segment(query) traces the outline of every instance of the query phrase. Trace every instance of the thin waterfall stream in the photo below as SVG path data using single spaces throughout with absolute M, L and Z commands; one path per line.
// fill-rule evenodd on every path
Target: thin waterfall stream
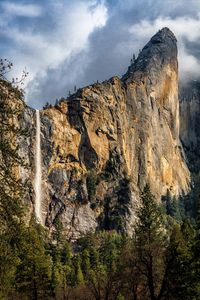
M 35 155 L 35 178 L 34 182 L 35 198 L 35 215 L 38 222 L 42 223 L 42 175 L 41 156 L 41 132 L 40 111 L 38 110 L 36 110 L 36 136 Z

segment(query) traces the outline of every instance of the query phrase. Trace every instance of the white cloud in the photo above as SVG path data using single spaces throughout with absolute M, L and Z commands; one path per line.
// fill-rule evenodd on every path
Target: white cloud
M 196 78 L 200 76 L 200 63 L 198 59 L 193 55 L 189 53 L 185 45 L 186 41 L 193 42 L 198 42 L 200 37 L 200 13 L 196 18 L 186 17 L 180 17 L 172 18 L 159 16 L 156 20 L 152 21 L 143 20 L 138 23 L 130 28 L 129 31 L 138 41 L 141 45 L 141 43 L 145 44 L 149 39 L 153 35 L 160 29 L 164 27 L 168 27 L 175 35 L 177 37 L 178 43 L 179 73 L 181 78 L 184 79 L 191 78 L 191 76 Z
M 102 80 L 110 77 L 115 74 L 122 75 L 125 71 L 133 52 L 137 54 L 155 33 L 163 27 L 167 26 L 174 32 L 178 40 L 180 75 L 187 77 L 199 77 L 200 71 L 200 51 L 198 50 L 200 37 L 200 18 L 198 14 L 200 7 L 199 1 L 191 0 L 189 6 L 187 1 L 179 0 L 175 1 L 171 0 L 162 1 L 158 0 L 78 0 L 74 1 L 68 0 L 32 0 L 28 1 L 22 0 L 0 0 L 0 7 L 5 6 L 0 11 L 0 32 L 2 55 L 14 62 L 17 77 L 25 66 L 30 73 L 28 80 L 28 98 L 31 104 L 37 99 L 38 103 L 46 100 L 51 101 L 58 97 L 66 95 L 68 89 L 72 90 L 74 85 L 80 87 L 91 83 L 95 80 Z M 14 16 L 21 16 L 23 11 L 23 15 L 42 16 L 36 20 L 32 18 L 21 19 Z M 37 9 L 32 9 L 31 6 Z
M 50 17 L 53 21 L 53 25 L 50 24 L 51 28 L 47 30 L 39 31 L 37 27 L 25 27 L 23 31 L 15 26 L 6 26 L 2 29 L 1 34 L 10 39 L 15 45 L 14 49 L 10 47 L 6 57 L 14 61 L 15 69 L 18 71 L 14 75 L 18 77 L 25 65 L 30 73 L 27 83 L 32 92 L 35 85 L 36 87 L 41 77 L 41 81 L 50 69 L 61 68 L 63 63 L 68 60 L 74 55 L 86 49 L 89 44 L 89 36 L 97 29 L 105 26 L 107 19 L 107 9 L 105 5 L 96 1 L 82 1 L 80 0 L 73 3 L 65 5 L 62 1 L 59 6 L 58 3 L 51 6 Z M 27 91 L 27 95 L 29 98 L 29 88 Z M 37 84 L 33 81 L 36 80 Z
M 200 36 L 200 14 L 198 14 L 197 18 L 185 17 L 178 17 L 173 19 L 168 17 L 159 17 L 155 20 L 151 22 L 152 21 L 143 20 L 141 21 L 137 24 L 130 28 L 130 32 L 143 37 L 147 37 L 152 36 L 155 32 L 156 31 L 162 28 L 167 26 L 168 27 L 174 32 L 177 37 L 181 38 L 186 37 L 189 41 L 193 42 L 197 40 Z
M 12 16 L 16 16 L 33 17 L 37 17 L 41 15 L 42 11 L 41 7 L 39 5 L 29 4 L 19 4 L 12 2 L 4 2 L 2 3 L 2 7 L 4 11 L 4 13 L 5 13 Z

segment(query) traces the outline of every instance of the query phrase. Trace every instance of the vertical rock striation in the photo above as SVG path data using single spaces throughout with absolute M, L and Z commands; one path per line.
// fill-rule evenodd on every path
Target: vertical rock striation
M 192 172 L 197 173 L 200 171 L 200 82 L 196 81 L 190 81 L 180 87 L 180 96 L 179 94 L 180 100 L 180 136 L 184 147 L 188 162 L 189 167 Z

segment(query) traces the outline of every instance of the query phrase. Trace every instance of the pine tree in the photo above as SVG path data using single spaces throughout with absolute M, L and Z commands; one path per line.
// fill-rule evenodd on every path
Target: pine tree
M 35 300 L 42 299 L 47 299 L 50 288 L 51 271 L 52 261 L 49 255 L 47 255 L 44 242 L 45 240 L 45 233 L 43 228 L 38 224 L 36 224 L 34 219 L 31 220 L 30 226 L 26 228 L 23 237 L 23 244 L 21 247 L 19 254 L 20 263 L 18 264 L 16 274 L 15 285 L 18 292 L 27 296 L 31 299 Z
M 0 216 L 1 214 L 0 223 L 0 297 L 4 297 L 11 288 L 15 279 L 15 274 L 16 268 L 19 263 L 18 252 L 22 239 L 21 238 L 24 226 L 23 221 L 23 213 L 24 213 L 22 201 L 26 188 L 26 184 L 22 182 L 18 175 L 19 167 L 25 167 L 22 156 L 21 158 L 18 151 L 18 138 L 23 134 L 22 130 L 18 127 L 21 117 L 22 109 L 24 105 L 23 98 L 23 91 L 14 85 L 18 83 L 14 79 L 11 84 L 6 78 L 6 74 L 12 68 L 12 64 L 6 60 L 0 59 L 0 124 L 1 122 L 0 131 Z M 26 75 L 23 75 L 21 80 L 18 82 L 22 82 Z
M 82 269 L 84 273 L 84 274 L 88 274 L 90 272 L 91 268 L 90 259 L 90 255 L 88 249 L 84 249 L 82 255 Z
M 74 261 L 75 275 L 75 281 L 77 285 L 79 285 L 83 283 L 84 279 L 83 273 L 81 267 L 81 258 L 79 254 L 78 254 L 74 257 Z
M 81 244 L 83 248 L 80 248 L 82 263 L 82 269 L 84 273 L 84 282 L 89 291 L 90 291 L 96 300 L 103 299 L 116 299 L 120 292 L 121 288 L 121 279 L 119 274 L 121 274 L 122 270 L 120 262 L 121 249 L 122 245 L 122 239 L 120 235 L 116 233 L 100 232 L 100 233 L 89 236 L 83 240 Z
M 162 222 L 162 217 L 159 210 L 154 198 L 150 191 L 149 186 L 146 186 L 141 196 L 141 207 L 138 216 L 138 221 L 137 226 L 135 232 L 135 249 L 137 257 L 137 262 L 138 274 L 143 276 L 143 281 L 142 283 L 144 290 L 148 289 L 148 297 L 152 300 L 158 300 L 162 298 L 164 292 L 165 284 L 165 251 L 166 247 L 167 239 L 166 231 Z
M 169 268 L 166 281 L 167 283 L 167 296 L 172 298 L 176 300 L 183 299 L 187 300 L 191 299 L 199 299 L 199 297 L 196 298 L 195 293 L 196 287 L 196 282 L 195 267 L 196 259 L 194 262 L 194 249 L 195 235 L 195 231 L 192 225 L 188 220 L 184 220 L 182 225 L 175 224 L 171 233 L 170 237 L 170 241 L 168 249 L 167 261 L 168 261 Z

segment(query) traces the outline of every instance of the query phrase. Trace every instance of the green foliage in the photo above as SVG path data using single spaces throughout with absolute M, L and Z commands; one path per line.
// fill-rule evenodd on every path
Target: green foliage
M 181 226 L 177 225 L 177 224 L 173 227 L 170 238 L 170 242 L 168 250 L 168 259 L 170 263 L 169 268 L 168 277 L 167 275 L 168 291 L 170 296 L 176 299 L 199 299 L 194 297 L 196 287 L 194 287 L 195 283 L 194 272 L 195 269 L 193 264 L 194 254 L 193 252 L 195 243 L 195 231 L 191 223 L 186 219 Z
M 52 261 L 50 256 L 46 254 L 45 249 L 44 243 L 45 237 L 43 232 L 43 228 L 40 228 L 40 225 L 35 223 L 33 219 L 30 226 L 25 229 L 23 236 L 23 243 L 20 249 L 19 256 L 20 262 L 17 268 L 15 282 L 16 289 L 21 293 L 24 293 L 33 299 L 41 299 L 47 294 L 48 294 L 51 275 L 51 267 Z
M 0 294 L 1 299 L 6 298 L 8 293 L 13 289 L 15 278 L 16 269 L 20 263 L 18 252 L 22 243 L 24 228 L 23 219 L 24 209 L 22 203 L 22 199 L 26 191 L 26 183 L 17 177 L 18 166 L 25 167 L 22 157 L 19 155 L 17 139 L 24 133 L 17 125 L 21 118 L 21 106 L 23 106 L 23 91 L 17 87 L 17 83 L 21 83 L 26 76 L 23 74 L 21 79 L 17 81 L 14 78 L 11 84 L 6 78 L 6 74 L 11 70 L 12 65 L 9 61 L 0 59 L 0 131 L 0 217 Z M 13 105 L 13 98 L 17 98 L 18 102 Z
M 54 238 L 58 245 L 63 239 L 62 232 L 63 231 L 63 227 L 62 223 L 58 217 L 56 217 L 54 223 L 55 229 Z
M 19 263 L 19 259 L 17 255 L 16 251 L 13 251 L 13 247 L 11 245 L 9 237 L 4 235 L 5 236 L 1 235 L 0 238 L 0 289 L 0 299 L 4 299 L 4 298 L 8 293 L 10 291 L 13 289 L 13 283 L 15 279 L 15 275 L 16 269 Z
M 76 285 L 82 284 L 84 280 L 83 273 L 81 267 L 81 258 L 79 254 L 78 253 L 75 257 L 74 255 L 74 263 L 73 261 L 75 272 L 75 281 Z
M 88 250 L 89 249 L 84 249 L 82 255 L 82 269 L 84 274 L 88 274 L 91 269 L 90 254 Z
M 125 232 L 126 224 L 126 218 L 129 213 L 129 210 L 128 205 L 130 202 L 131 197 L 130 184 L 130 178 L 127 177 L 127 175 L 123 175 L 125 176 L 119 180 L 118 183 L 117 187 L 115 189 L 113 194 L 113 198 L 112 198 L 108 196 L 104 198 L 104 210 L 100 216 L 99 218 L 100 228 L 103 228 L 107 230 L 115 230 L 118 232 Z
M 163 296 L 163 288 L 165 269 L 165 252 L 167 240 L 166 230 L 162 221 L 162 216 L 153 196 L 150 191 L 149 186 L 146 186 L 141 196 L 141 205 L 142 205 L 138 214 L 138 224 L 135 231 L 135 249 L 137 257 L 137 261 L 136 265 L 143 282 L 143 290 L 147 290 L 147 295 L 148 295 L 151 300 L 158 299 Z
M 58 221 L 58 226 L 60 239 L 53 242 L 49 241 L 46 233 L 42 227 L 33 220 L 29 227 L 23 227 L 20 232 L 18 247 L 15 256 L 8 255 L 9 264 L 14 263 L 8 274 L 12 279 L 13 286 L 4 284 L 4 286 L 12 295 L 16 295 L 23 299 L 73 299 L 101 299 L 120 300 L 127 299 L 152 300 L 171 299 L 177 300 L 184 299 L 199 300 L 199 271 L 200 267 L 199 248 L 199 239 L 194 227 L 187 219 L 181 224 L 173 223 L 167 232 L 162 215 L 149 188 L 147 186 L 141 196 L 141 208 L 138 214 L 138 220 L 133 238 L 126 237 L 114 231 L 103 231 L 93 234 L 89 234 L 79 239 L 73 249 L 71 244 L 64 240 L 61 228 Z
M 125 300 L 125 298 L 121 293 L 117 296 L 116 300 Z
M 86 179 L 86 183 L 87 187 L 88 195 L 90 201 L 94 200 L 94 198 L 96 194 L 97 177 L 97 174 L 95 170 L 93 168 L 88 174 Z
M 120 281 L 118 277 L 120 270 L 120 260 L 122 245 L 122 236 L 114 232 L 111 233 L 107 232 L 100 232 L 94 235 L 89 235 L 79 240 L 79 250 L 81 254 L 82 266 L 84 277 L 84 281 L 86 286 L 91 292 L 96 299 L 101 299 L 101 297 L 106 297 L 112 296 L 114 300 L 120 291 L 115 290 L 116 286 Z
M 178 199 L 170 194 L 169 190 L 168 189 L 166 196 L 163 196 L 162 198 L 162 202 L 165 208 L 165 213 L 170 216 L 178 222 L 181 223 L 185 216 L 186 216 L 185 207 L 185 200 L 182 198 L 181 197 Z
M 163 229 L 162 219 L 160 211 L 157 204 L 156 204 L 154 196 L 152 195 L 150 191 L 149 186 L 146 186 L 141 196 L 141 207 L 138 214 L 138 225 L 136 229 L 136 236 L 138 241 L 142 246 L 146 243 L 150 243 L 155 242 L 162 243 L 166 236 Z

